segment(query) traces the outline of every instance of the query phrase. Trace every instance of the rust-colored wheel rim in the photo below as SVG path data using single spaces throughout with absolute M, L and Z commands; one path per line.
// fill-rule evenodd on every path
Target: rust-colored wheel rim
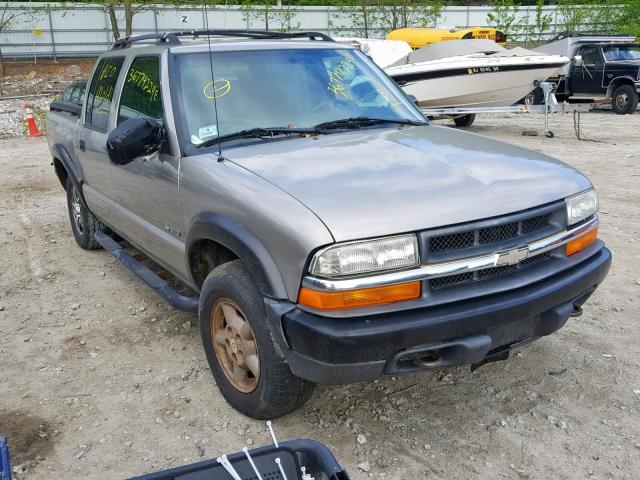
M 242 311 L 235 302 L 227 298 L 220 298 L 213 306 L 210 322 L 214 350 L 219 364 L 227 378 L 236 389 L 244 393 L 250 393 L 257 387 L 260 373 L 260 364 L 256 340 L 251 326 Z

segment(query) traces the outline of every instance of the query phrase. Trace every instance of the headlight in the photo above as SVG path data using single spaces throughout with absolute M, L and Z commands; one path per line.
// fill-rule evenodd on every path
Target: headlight
M 592 189 L 582 193 L 566 199 L 567 221 L 568 225 L 570 226 L 590 217 L 596 213 L 598 209 L 598 198 L 595 190 Z
M 310 269 L 311 274 L 320 277 L 336 277 L 372 273 L 382 271 L 393 270 L 419 265 L 419 256 L 416 236 L 413 234 L 405 235 L 333 245 L 318 252 L 313 258 Z

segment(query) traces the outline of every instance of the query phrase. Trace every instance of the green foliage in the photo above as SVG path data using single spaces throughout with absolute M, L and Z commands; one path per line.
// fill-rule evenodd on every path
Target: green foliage
M 348 35 L 352 35 L 357 37 L 368 38 L 375 33 L 377 19 L 378 17 L 376 6 L 371 6 L 369 1 L 364 0 L 360 0 L 355 5 L 351 2 L 341 2 L 338 5 L 338 16 L 341 21 L 337 24 L 332 18 L 329 22 L 330 29 L 341 31 Z M 343 24 L 350 26 L 346 32 L 342 26 Z
M 544 9 L 545 0 L 536 0 L 534 16 L 534 20 L 527 25 L 527 37 L 529 42 L 539 44 L 542 42 L 544 34 L 549 30 L 553 21 L 553 16 L 551 13 L 547 13 Z
M 526 19 L 519 16 L 520 4 L 512 0 L 495 0 L 492 5 L 493 9 L 487 15 L 487 19 L 490 26 L 504 32 L 511 37 L 516 37 L 526 29 Z
M 617 11 L 617 15 L 614 19 L 614 23 L 619 33 L 623 33 L 635 36 L 640 41 L 640 0 L 624 0 L 621 2 L 617 2 L 622 4 Z
M 442 9 L 442 2 L 438 0 L 382 0 L 376 4 L 377 9 L 376 22 L 378 28 L 387 32 L 398 28 L 411 27 L 434 27 L 441 15 Z
M 244 17 L 246 20 L 260 23 L 260 27 L 269 30 L 277 30 L 285 32 L 298 29 L 301 24 L 295 21 L 296 12 L 294 11 L 295 6 L 290 2 L 270 0 L 263 0 L 259 3 L 245 0 L 241 5 Z

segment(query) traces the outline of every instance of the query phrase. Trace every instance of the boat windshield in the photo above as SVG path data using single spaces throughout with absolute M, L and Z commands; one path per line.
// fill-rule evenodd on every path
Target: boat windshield
M 236 134 L 257 130 L 301 130 L 345 119 L 368 118 L 403 123 L 427 123 L 416 107 L 393 82 L 359 51 L 351 49 L 325 48 L 285 49 L 213 52 L 211 65 L 209 52 L 189 52 L 176 54 L 172 88 L 176 93 L 184 131 L 182 135 L 187 147 L 193 148 L 199 145 L 206 147 L 214 143 L 218 137 L 239 138 Z M 358 123 L 350 123 L 347 127 L 357 128 Z M 383 121 L 375 126 L 387 126 Z
M 608 46 L 603 48 L 604 55 L 607 61 L 635 60 L 640 60 L 640 45 L 636 45 L 632 46 Z

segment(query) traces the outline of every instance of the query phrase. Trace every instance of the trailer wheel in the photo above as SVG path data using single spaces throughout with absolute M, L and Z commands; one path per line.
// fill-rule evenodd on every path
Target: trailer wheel
M 616 88 L 612 97 L 612 107 L 615 113 L 620 115 L 633 113 L 637 107 L 639 99 L 635 89 L 630 85 L 625 84 Z
M 467 115 L 466 115 L 454 118 L 454 122 L 456 126 L 461 127 L 468 127 L 472 125 L 474 123 L 475 119 L 475 114 L 469 114 Z

